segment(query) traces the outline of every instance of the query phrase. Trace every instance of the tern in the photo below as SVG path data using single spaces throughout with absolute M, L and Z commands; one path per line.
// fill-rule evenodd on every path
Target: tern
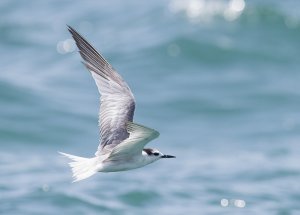
M 124 171 L 139 168 L 154 162 L 162 158 L 175 158 L 175 156 L 162 154 L 159 150 L 150 148 L 144 148 L 146 144 L 159 136 L 159 132 L 155 130 L 133 122 L 133 118 L 135 109 L 135 99 L 128 85 L 116 71 L 94 47 L 82 36 L 75 30 L 68 25 L 68 29 L 76 43 L 80 54 L 83 59 L 83 63 L 91 74 L 97 86 L 100 96 L 99 126 L 100 132 L 100 143 L 94 157 L 90 158 L 85 158 L 61 152 L 58 152 L 72 161 L 69 164 L 72 170 L 74 182 L 88 178 L 98 172 L 111 172 Z

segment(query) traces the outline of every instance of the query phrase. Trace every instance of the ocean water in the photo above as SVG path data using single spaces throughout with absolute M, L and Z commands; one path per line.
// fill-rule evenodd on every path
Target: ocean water
M 136 0 L 88 1 L 49 0 L 39 1 L 1 0 L 0 5 L 0 183 L 0 214 L 18 215 L 63 214 L 167 214 L 262 214 L 288 215 L 300 214 L 300 2 L 293 0 L 282 1 L 262 0 L 247 1 L 241 0 L 166 0 L 140 1 Z M 99 174 L 79 183 L 71 183 L 71 173 L 66 160 L 57 154 L 57 150 L 81 156 L 92 157 L 98 145 L 97 113 L 99 100 L 96 87 L 90 75 L 83 66 L 66 27 L 67 23 L 75 28 L 95 46 L 127 81 L 135 95 L 137 103 L 135 121 L 156 129 L 161 133 L 160 137 L 148 145 L 159 149 L 164 153 L 176 155 L 176 159 L 162 160 L 140 169 L 126 172 Z

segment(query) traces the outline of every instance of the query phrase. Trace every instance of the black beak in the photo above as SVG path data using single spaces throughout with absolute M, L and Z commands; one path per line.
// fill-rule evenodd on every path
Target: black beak
M 177 158 L 175 156 L 169 155 L 165 155 L 161 156 L 161 158 Z

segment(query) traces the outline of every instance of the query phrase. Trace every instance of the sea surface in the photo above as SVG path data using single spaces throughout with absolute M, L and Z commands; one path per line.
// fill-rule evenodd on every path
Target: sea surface
M 148 1 L 130 0 L 92 1 L 50 0 L 36 1 L 14 0 L 0 0 L 0 214 L 9 215 L 82 215 L 112 215 L 152 214 L 163 215 L 230 215 L 234 214 L 253 215 L 300 215 L 300 1 L 292 0 L 279 1 L 269 0 L 156 0 Z M 56 152 L 61 151 L 85 157 L 92 157 L 97 149 L 99 138 L 97 125 L 98 121 L 99 96 L 93 80 L 82 64 L 81 59 L 67 29 L 67 25 L 74 27 L 99 50 L 128 83 L 136 98 L 135 121 L 158 130 L 161 136 L 148 145 L 168 154 L 177 155 L 177 159 L 161 160 L 143 168 L 125 172 L 101 173 L 79 183 L 72 183 L 71 173 L 66 160 Z

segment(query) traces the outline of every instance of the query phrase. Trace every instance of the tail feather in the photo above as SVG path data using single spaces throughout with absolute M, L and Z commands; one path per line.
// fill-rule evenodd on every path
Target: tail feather
M 68 153 L 58 152 L 62 155 L 72 160 L 72 162 L 69 162 L 69 166 L 71 167 L 74 179 L 73 182 L 77 182 L 81 180 L 85 179 L 93 175 L 97 172 L 97 159 L 96 157 L 92 158 L 87 158 L 79 157 L 74 155 L 66 154 Z

